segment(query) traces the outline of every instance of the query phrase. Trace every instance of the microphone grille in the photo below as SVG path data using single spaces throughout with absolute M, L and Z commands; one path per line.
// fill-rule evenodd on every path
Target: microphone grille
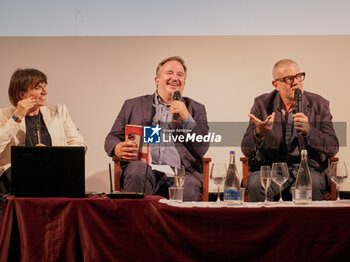
M 179 91 L 175 91 L 173 94 L 173 100 L 181 100 L 181 93 Z
M 296 89 L 294 95 L 295 100 L 301 100 L 302 93 L 300 89 Z

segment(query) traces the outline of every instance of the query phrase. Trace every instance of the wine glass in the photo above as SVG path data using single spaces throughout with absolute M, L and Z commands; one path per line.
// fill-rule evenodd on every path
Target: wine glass
M 216 202 L 221 202 L 220 197 L 220 186 L 223 182 L 225 179 L 227 171 L 227 168 L 225 163 L 213 163 L 212 165 L 210 174 L 210 178 L 214 183 L 217 187 L 218 191 L 217 200 Z
M 185 167 L 183 166 L 179 166 L 181 167 L 176 167 L 174 170 L 175 173 L 174 177 L 175 185 L 177 187 L 182 187 L 184 186 L 185 178 Z
M 267 201 L 267 190 L 270 185 L 271 181 L 271 171 L 270 166 L 261 166 L 260 171 L 260 179 L 261 183 L 264 188 L 265 192 L 265 200 L 264 202 L 266 205 Z
M 279 202 L 281 203 L 283 202 L 282 195 L 282 188 L 283 184 L 287 181 L 289 177 L 289 173 L 287 165 L 285 162 L 277 162 L 279 163 L 274 163 L 273 162 L 271 171 L 272 175 L 272 179 L 279 187 L 280 193 L 280 197 Z
M 331 166 L 330 175 L 331 180 L 336 184 L 337 200 L 337 201 L 340 200 L 339 193 L 339 189 L 340 185 L 344 182 L 347 177 L 347 170 L 345 162 L 339 161 L 335 161 L 337 162 L 332 162 Z

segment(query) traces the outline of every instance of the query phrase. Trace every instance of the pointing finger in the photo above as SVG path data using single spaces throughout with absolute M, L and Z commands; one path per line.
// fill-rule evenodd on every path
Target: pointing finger
M 256 117 L 252 114 L 248 114 L 249 117 L 255 122 L 263 122 L 261 120 Z

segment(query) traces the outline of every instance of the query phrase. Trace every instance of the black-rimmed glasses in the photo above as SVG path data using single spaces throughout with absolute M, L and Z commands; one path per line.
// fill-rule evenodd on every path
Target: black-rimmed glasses
M 288 76 L 281 78 L 275 79 L 275 81 L 283 82 L 287 84 L 291 84 L 295 81 L 293 80 L 296 79 L 300 82 L 302 82 L 305 78 L 305 74 L 306 76 L 305 72 L 300 72 L 302 73 L 299 73 L 293 76 L 291 75 L 292 76 Z

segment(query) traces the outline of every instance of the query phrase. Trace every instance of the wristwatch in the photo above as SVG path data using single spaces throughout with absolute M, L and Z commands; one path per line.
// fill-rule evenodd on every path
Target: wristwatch
M 21 119 L 16 115 L 14 115 L 13 114 L 12 119 L 18 123 L 21 123 Z

